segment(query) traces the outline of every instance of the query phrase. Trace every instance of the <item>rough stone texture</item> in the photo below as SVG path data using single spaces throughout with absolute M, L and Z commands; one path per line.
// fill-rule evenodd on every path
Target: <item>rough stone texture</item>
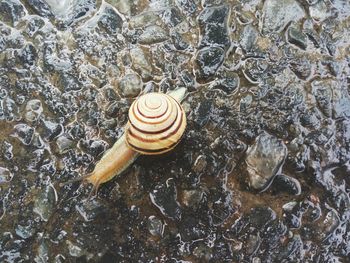
M 153 1 L 95 0 L 0 0 L 0 262 L 329 262 L 347 262 L 350 254 L 349 220 L 350 216 L 349 176 L 350 166 L 349 26 L 350 1 L 249 0 L 241 1 L 215 0 L 157 0 Z M 120 176 L 100 186 L 97 195 L 86 181 L 68 182 L 88 175 L 103 155 L 123 133 L 129 107 L 139 93 L 153 91 L 166 92 L 184 86 L 188 92 L 183 104 L 187 117 L 187 128 L 182 140 L 173 151 L 161 156 L 142 156 Z

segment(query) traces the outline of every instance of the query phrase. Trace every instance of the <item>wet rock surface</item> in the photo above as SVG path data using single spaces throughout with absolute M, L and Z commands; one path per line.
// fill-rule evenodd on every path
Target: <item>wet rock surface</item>
M 346 1 L 299 1 L 295 0 L 211 1 L 183 0 L 166 1 L 78 0 L 0 0 L 0 262 L 347 262 L 350 254 L 350 179 L 350 98 L 349 94 L 350 4 Z M 188 126 L 182 141 L 173 151 L 161 156 L 142 156 L 120 176 L 101 186 L 96 197 L 88 198 L 92 188 L 84 183 L 61 184 L 67 181 L 88 174 L 103 154 L 122 134 L 130 104 L 141 92 L 154 91 L 165 92 L 185 86 L 189 93 L 183 103 L 188 119 Z

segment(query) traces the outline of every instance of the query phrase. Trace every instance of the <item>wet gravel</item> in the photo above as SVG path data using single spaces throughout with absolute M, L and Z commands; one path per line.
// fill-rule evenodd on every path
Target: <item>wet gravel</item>
M 350 5 L 347 0 L 154 0 L 150 1 L 96 0 L 0 0 L 0 262 L 344 262 L 348 262 L 350 254 Z M 122 175 L 103 185 L 96 196 L 88 199 L 92 186 L 78 183 L 62 185 L 62 183 L 90 172 L 106 150 L 122 135 L 130 103 L 143 91 L 167 91 L 186 86 L 188 94 L 183 104 L 188 117 L 188 127 L 182 142 L 170 153 L 160 156 L 142 156 Z

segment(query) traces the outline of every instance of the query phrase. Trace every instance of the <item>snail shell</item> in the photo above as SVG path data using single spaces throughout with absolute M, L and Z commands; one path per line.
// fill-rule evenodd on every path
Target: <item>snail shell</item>
M 172 150 L 179 142 L 186 128 L 186 115 L 180 104 L 171 96 L 161 93 L 148 93 L 134 101 L 129 110 L 129 121 L 126 128 L 126 141 L 129 147 L 139 153 L 149 155 L 161 154 Z
M 180 88 L 167 94 L 159 93 L 148 93 L 141 96 L 133 102 L 129 111 L 129 121 L 126 126 L 125 132 L 115 143 L 112 148 L 107 151 L 96 165 L 93 172 L 77 179 L 70 180 L 68 183 L 80 180 L 85 180 L 93 185 L 93 189 L 97 192 L 99 185 L 108 181 L 120 174 L 132 164 L 140 154 L 152 155 L 165 153 L 173 149 L 179 142 L 186 128 L 186 115 L 180 103 L 184 98 L 186 93 L 186 88 Z

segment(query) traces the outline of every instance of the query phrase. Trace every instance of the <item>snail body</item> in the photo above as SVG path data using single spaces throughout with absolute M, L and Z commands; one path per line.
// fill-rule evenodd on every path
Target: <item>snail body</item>
M 102 184 L 110 180 L 120 174 L 132 164 L 140 154 L 151 155 L 161 154 L 172 150 L 179 142 L 186 128 L 186 115 L 180 104 L 184 98 L 186 90 L 185 88 L 180 88 L 167 94 L 159 93 L 148 93 L 141 96 L 133 102 L 129 110 L 129 120 L 126 125 L 124 134 L 119 138 L 112 148 L 107 151 L 96 165 L 92 173 L 77 180 L 82 179 L 92 184 L 96 192 L 101 183 Z

